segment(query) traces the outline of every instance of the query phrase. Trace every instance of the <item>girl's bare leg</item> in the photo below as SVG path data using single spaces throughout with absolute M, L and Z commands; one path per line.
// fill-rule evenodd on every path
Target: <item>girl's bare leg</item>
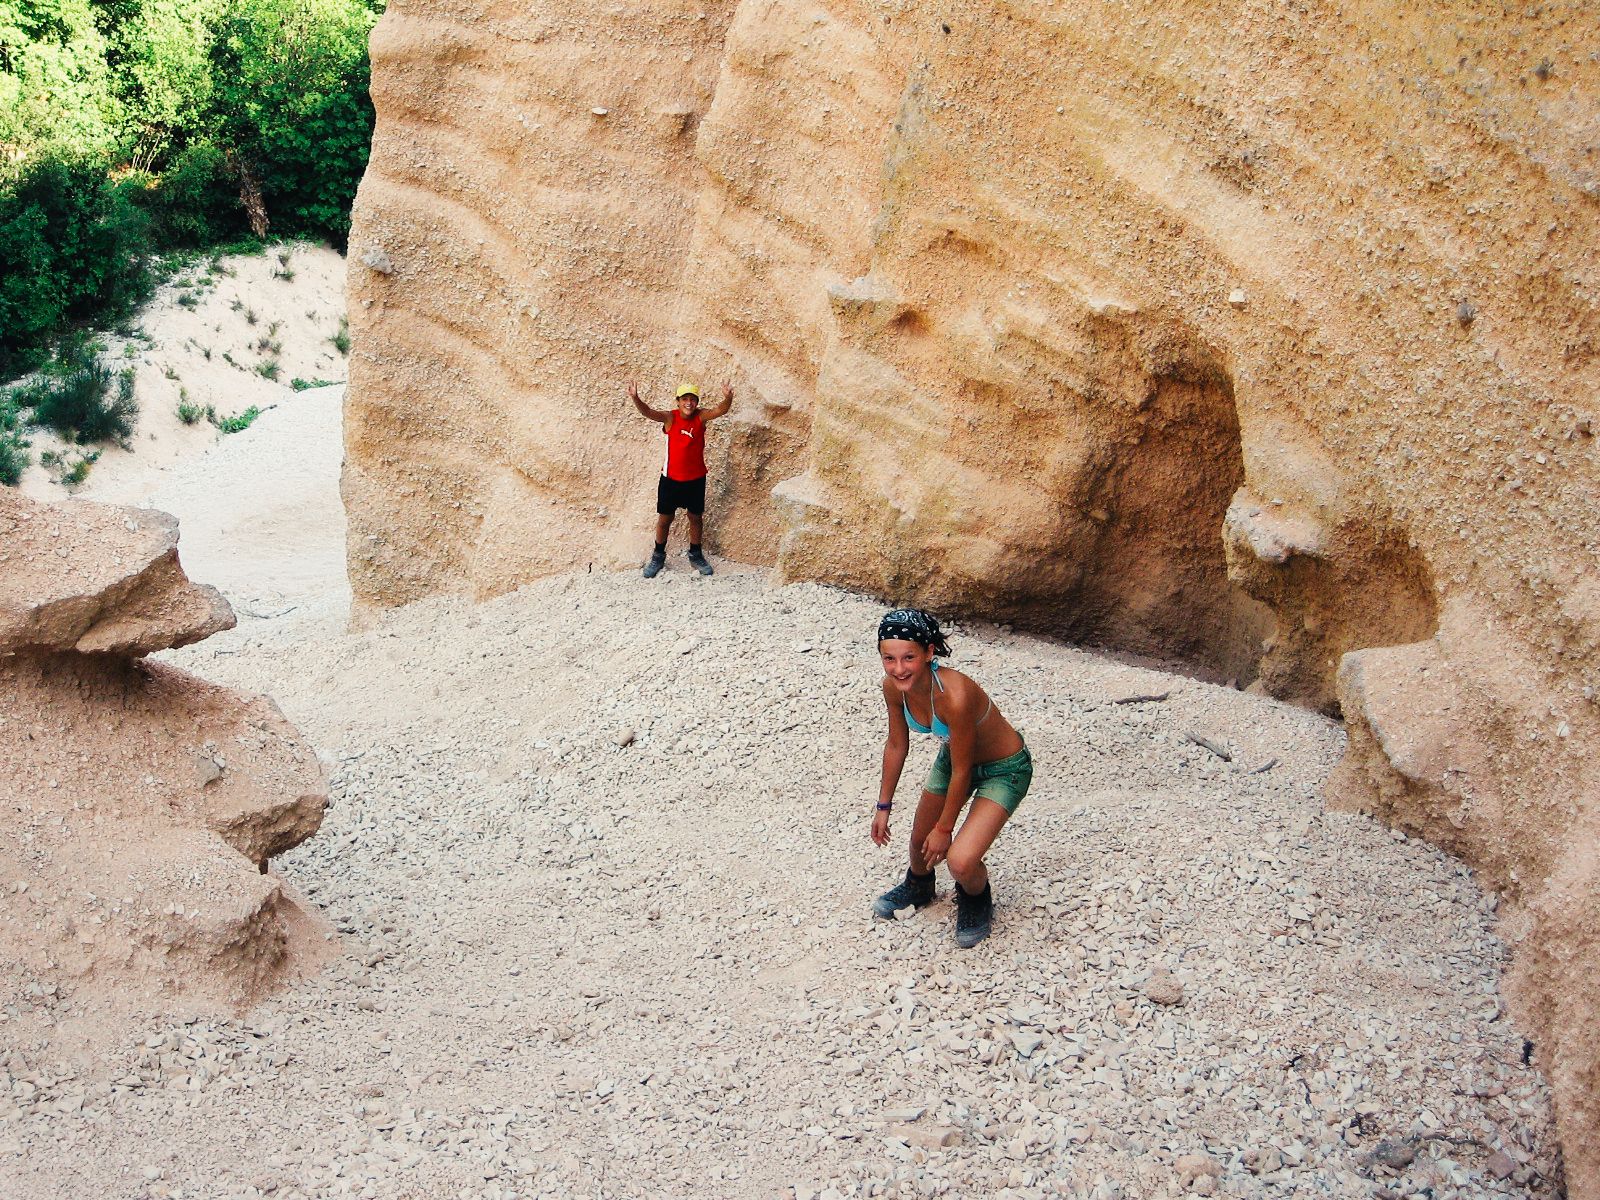
M 983 859 L 1009 817 L 1005 809 L 987 797 L 978 797 L 972 804 L 967 816 L 951 845 L 946 864 L 952 875 L 969 896 L 979 895 L 988 883 L 988 872 Z M 916 848 L 914 843 L 913 860 L 915 865 Z
M 931 870 L 922 852 L 923 843 L 934 827 L 943 811 L 946 798 L 945 794 L 937 794 L 924 790 L 920 796 L 913 822 L 910 845 L 910 869 L 917 874 L 924 874 Z

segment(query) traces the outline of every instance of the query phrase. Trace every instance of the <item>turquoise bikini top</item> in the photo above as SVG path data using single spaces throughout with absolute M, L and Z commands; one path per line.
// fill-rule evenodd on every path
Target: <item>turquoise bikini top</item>
M 949 729 L 947 724 L 939 718 L 933 702 L 933 689 L 935 685 L 940 692 L 946 691 L 938 676 L 939 662 L 935 659 L 931 662 L 932 680 L 930 687 L 930 712 L 932 720 L 932 727 L 923 726 L 913 716 L 906 700 L 902 701 L 905 718 L 910 729 L 920 734 L 931 734 L 943 742 L 949 742 Z M 983 715 L 975 724 L 981 724 L 988 716 L 993 708 L 991 699 Z

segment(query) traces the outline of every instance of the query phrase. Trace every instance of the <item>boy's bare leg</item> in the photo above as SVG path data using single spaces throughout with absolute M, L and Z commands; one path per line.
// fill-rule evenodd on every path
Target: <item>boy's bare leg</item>
M 701 514 L 687 513 L 690 541 L 693 545 L 700 545 L 702 541 L 703 518 Z
M 673 519 L 673 514 L 658 514 L 656 524 L 655 543 L 660 544 L 666 544 Z

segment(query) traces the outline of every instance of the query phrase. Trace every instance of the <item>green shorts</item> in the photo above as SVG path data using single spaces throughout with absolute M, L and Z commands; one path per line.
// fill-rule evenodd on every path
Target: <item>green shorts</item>
M 1000 805 L 1009 814 L 1013 814 L 1029 789 L 1033 775 L 1033 761 L 1030 752 L 1025 744 L 1022 749 L 1010 756 L 992 762 L 972 765 L 970 776 L 973 794 L 989 799 Z M 947 794 L 950 780 L 951 762 L 948 747 L 943 745 L 934 763 L 925 786 L 928 792 L 938 795 Z

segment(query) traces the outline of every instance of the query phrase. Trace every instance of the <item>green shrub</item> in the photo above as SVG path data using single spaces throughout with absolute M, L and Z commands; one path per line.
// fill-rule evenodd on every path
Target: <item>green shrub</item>
M 260 376 L 271 381 L 277 381 L 280 375 L 280 364 L 277 359 L 267 359 L 257 365 L 255 369 Z
M 31 423 L 50 428 L 66 440 L 86 444 L 111 440 L 126 447 L 131 439 L 138 410 L 134 395 L 134 377 L 131 369 L 116 373 L 86 350 L 75 347 L 34 382 L 14 392 L 19 404 L 32 410 Z M 111 396 L 115 379 L 115 397 Z
M 105 159 L 41 158 L 27 165 L 11 187 L 0 188 L 0 378 L 13 378 L 43 362 L 48 344 L 64 335 L 71 325 L 88 321 L 104 323 L 125 319 L 151 292 L 153 284 L 145 250 L 149 222 L 132 199 L 138 185 L 110 181 Z
M 71 489 L 76 487 L 85 481 L 93 464 L 98 461 L 101 452 L 97 450 L 82 452 L 73 457 L 70 452 L 46 450 L 40 454 L 40 463 L 57 483 Z
M 341 381 L 318 379 L 307 380 L 297 377 L 291 381 L 290 387 L 297 392 L 336 385 Z
M 86 481 L 92 466 L 100 457 L 100 451 L 91 451 L 84 454 L 79 454 L 75 460 L 69 462 L 63 459 L 60 470 L 56 476 L 58 482 L 71 491 Z
M 24 422 L 19 405 L 12 394 L 0 394 L 0 485 L 13 486 L 18 485 L 31 460 L 29 452 L 30 442 L 24 435 Z
M 260 414 L 261 410 L 253 405 L 241 412 L 229 417 L 220 417 L 212 406 L 208 405 L 204 411 L 209 422 L 224 434 L 236 433 L 248 428 Z
M 180 389 L 180 400 L 176 409 L 176 414 L 183 425 L 190 426 L 197 424 L 201 419 L 207 415 L 207 409 L 193 403 L 189 399 L 186 389 Z
M 74 488 L 90 476 L 90 468 L 99 461 L 99 450 L 86 451 L 74 458 L 65 450 L 47 450 L 38 457 L 38 465 L 50 473 L 50 477 L 65 488 Z
M 328 339 L 342 356 L 347 356 L 351 346 L 347 317 L 341 317 L 338 330 Z
M 237 188 L 230 177 L 223 152 L 209 142 L 199 142 L 188 146 L 178 153 L 162 176 L 153 198 L 153 210 L 158 242 L 165 248 L 210 246 L 224 239 L 236 238 L 247 232 Z

